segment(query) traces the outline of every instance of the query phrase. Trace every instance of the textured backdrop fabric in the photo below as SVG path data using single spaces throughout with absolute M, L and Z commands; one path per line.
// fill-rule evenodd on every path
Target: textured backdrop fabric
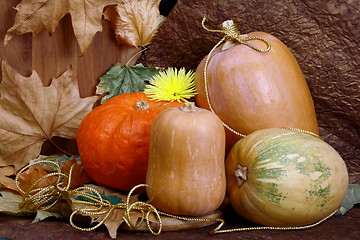
M 149 65 L 165 67 L 183 67 L 194 70 L 200 61 L 220 39 L 221 35 L 208 32 L 202 28 L 201 23 L 202 17 L 207 16 L 206 26 L 213 28 L 220 28 L 222 21 L 232 19 L 242 33 L 257 31 L 263 31 L 272 34 L 285 43 L 297 60 L 308 83 L 314 101 L 321 134 L 340 154 L 346 162 L 350 175 L 350 183 L 360 182 L 360 49 L 359 45 L 360 31 L 360 2 L 356 0 L 251 0 L 226 0 L 218 1 L 196 0 L 179 0 L 142 58 L 142 62 Z

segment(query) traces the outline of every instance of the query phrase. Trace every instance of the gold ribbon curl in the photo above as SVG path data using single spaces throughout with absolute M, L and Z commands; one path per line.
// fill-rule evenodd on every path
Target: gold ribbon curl
M 228 20 L 223 23 L 223 28 L 221 29 L 210 29 L 205 26 L 206 17 L 204 17 L 202 21 L 202 27 L 206 30 L 210 32 L 220 33 L 224 35 L 224 37 L 215 45 L 214 49 L 216 48 L 226 40 L 227 41 L 231 41 L 235 40 L 241 44 L 243 44 L 259 52 L 264 53 L 270 51 L 271 47 L 271 45 L 267 39 L 259 37 L 253 36 L 255 37 L 250 37 L 247 35 L 242 35 L 238 29 L 238 27 L 234 24 L 232 20 Z M 250 43 L 251 40 L 259 40 L 265 43 L 267 46 L 264 50 Z
M 161 216 L 165 216 L 185 221 L 219 222 L 219 225 L 213 230 L 215 231 L 221 228 L 224 224 L 224 220 L 219 218 L 205 218 L 185 217 L 169 214 L 158 210 L 150 204 L 152 198 L 145 202 L 141 201 L 130 203 L 131 198 L 135 190 L 142 188 L 149 188 L 152 192 L 152 187 L 146 184 L 140 184 L 131 189 L 127 196 L 125 203 L 112 204 L 111 202 L 103 198 L 97 190 L 87 186 L 83 186 L 70 190 L 72 174 L 75 166 L 75 164 L 70 167 L 69 176 L 61 172 L 60 164 L 56 156 L 50 156 L 26 166 L 18 172 L 15 179 L 16 185 L 19 191 L 23 196 L 23 201 L 18 205 L 21 211 L 33 212 L 37 210 L 48 210 L 64 199 L 73 210 L 69 218 L 70 224 L 75 228 L 82 231 L 91 231 L 96 229 L 102 225 L 108 219 L 115 209 L 124 209 L 125 213 L 123 219 L 131 231 L 138 228 L 145 222 L 148 229 L 152 234 L 156 235 L 160 234 L 163 226 Z M 24 172 L 32 167 L 42 164 L 52 164 L 55 168 L 54 172 L 49 173 L 41 177 L 34 183 L 30 187 L 27 191 L 21 189 L 19 181 L 19 176 Z M 105 215 L 103 219 L 94 226 L 86 228 L 80 227 L 75 224 L 73 220 L 78 213 L 87 216 L 95 216 Z M 37 183 L 52 176 L 57 176 L 57 180 L 52 184 L 46 187 L 40 188 L 36 188 Z M 131 219 L 131 211 L 140 211 L 142 215 L 138 223 L 134 225 Z M 150 216 L 153 212 L 157 221 L 158 228 L 156 231 L 151 225 Z M 91 201 L 79 200 L 74 201 L 69 198 L 72 196 L 81 196 Z M 64 178 L 68 178 L 67 186 L 62 186 Z M 77 205 L 88 205 L 90 208 L 77 207 Z M 51 161 L 48 159 L 55 159 L 55 161 Z
M 192 217 L 179 216 L 160 211 L 150 204 L 153 198 L 151 198 L 146 202 L 138 201 L 130 204 L 130 199 L 134 191 L 140 188 L 148 188 L 153 189 L 148 184 L 140 184 L 134 187 L 128 194 L 125 203 L 112 204 L 111 202 L 103 198 L 99 192 L 91 187 L 85 186 L 79 187 L 73 190 L 69 189 L 73 170 L 75 165 L 72 166 L 68 176 L 61 172 L 60 164 L 56 156 L 50 156 L 42 160 L 38 161 L 25 167 L 18 172 L 16 176 L 16 184 L 19 190 L 23 195 L 23 201 L 19 206 L 20 210 L 27 211 L 45 210 L 49 209 L 62 200 L 66 200 L 70 206 L 78 204 L 85 204 L 91 206 L 95 206 L 98 208 L 89 208 L 87 209 L 74 207 L 74 209 L 70 216 L 70 224 L 75 228 L 82 231 L 91 231 L 96 229 L 104 223 L 115 209 L 125 209 L 125 213 L 123 217 L 124 221 L 131 230 L 138 228 L 145 222 L 149 231 L 154 235 L 160 235 L 162 228 L 162 221 L 161 216 L 164 216 L 185 221 L 212 222 L 219 222 L 218 226 L 208 233 L 212 234 L 257 230 L 300 230 L 315 227 L 328 219 L 338 211 L 338 208 L 328 216 L 315 223 L 309 225 L 296 227 L 267 227 L 269 226 L 225 229 L 221 229 L 226 222 L 220 218 Z M 20 188 L 18 180 L 20 174 L 33 166 L 42 164 L 53 164 L 56 168 L 55 172 L 50 173 L 40 178 L 26 191 Z M 101 215 L 105 214 L 104 218 L 95 226 L 87 228 L 77 226 L 73 221 L 73 217 L 79 213 L 90 216 L 93 215 Z M 54 176 L 58 176 L 57 182 L 47 187 L 41 188 L 35 188 L 36 184 L 42 180 Z M 142 216 L 138 224 L 134 225 L 131 220 L 131 211 L 140 211 Z M 153 229 L 150 223 L 150 213 L 154 213 L 158 221 L 158 227 L 157 231 Z M 70 201 L 70 195 L 82 196 L 92 201 Z M 69 180 L 65 187 L 61 186 L 65 177 Z M 46 159 L 55 158 L 55 162 Z

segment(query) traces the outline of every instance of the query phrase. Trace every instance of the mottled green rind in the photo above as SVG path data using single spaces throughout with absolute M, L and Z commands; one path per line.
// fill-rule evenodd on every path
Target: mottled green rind
M 318 149 L 313 145 L 314 141 L 320 141 L 311 136 L 303 134 L 293 134 L 291 135 L 286 135 L 276 138 L 269 137 L 256 146 L 253 150 L 258 152 L 256 159 L 249 168 L 249 174 L 255 179 L 265 179 L 273 182 L 254 181 L 253 189 L 257 195 L 263 197 L 277 205 L 281 205 L 282 201 L 286 200 L 287 193 L 279 192 L 278 188 L 280 184 L 284 184 L 291 179 L 291 174 L 300 174 L 306 176 L 316 172 L 321 172 L 321 176 L 313 182 L 305 191 L 306 201 L 316 202 L 319 207 L 323 207 L 333 196 L 330 195 L 331 185 L 329 184 L 322 189 L 321 185 L 328 180 L 332 170 L 324 164 L 321 153 L 318 153 Z M 254 169 L 260 165 L 263 160 L 269 160 L 265 164 L 276 164 L 283 167 L 270 168 L 268 167 Z M 299 161 L 302 157 L 305 161 Z M 294 156 L 293 158 L 288 156 Z

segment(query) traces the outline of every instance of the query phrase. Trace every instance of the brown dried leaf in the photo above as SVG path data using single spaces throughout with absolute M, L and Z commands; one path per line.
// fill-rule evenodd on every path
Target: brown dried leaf
M 160 15 L 159 8 L 159 4 L 160 0 L 122 0 L 118 5 L 109 7 L 105 10 L 104 14 L 105 18 L 111 22 L 115 32 L 117 40 L 120 44 L 124 44 L 137 47 L 149 45 L 151 41 L 159 28 L 166 18 Z
M 33 221 L 32 222 L 32 223 L 36 223 L 40 221 L 44 221 L 43 220 L 51 217 L 60 218 L 64 218 L 64 216 L 59 212 L 53 211 L 49 211 L 37 210 L 36 213 L 36 215 Z
M 48 172 L 44 170 L 41 166 L 35 166 L 28 169 L 19 175 L 18 179 L 19 183 L 19 187 L 25 192 L 30 189 L 31 186 L 39 179 L 44 176 L 48 174 Z M 44 188 L 50 185 L 55 184 L 58 178 L 58 177 L 54 176 L 50 176 L 43 179 L 37 183 L 34 187 L 35 188 Z
M 40 32 L 44 27 L 50 32 L 54 32 L 55 28 L 62 17 L 66 14 L 66 10 L 64 10 L 68 8 L 66 1 L 46 0 L 40 0 L 36 1 L 23 1 L 18 4 L 14 9 L 18 12 L 15 17 L 15 22 L 13 26 L 8 30 L 4 40 L 5 45 L 12 37 L 29 32 L 36 34 Z
M 73 165 L 74 165 L 74 167 L 72 171 L 71 179 L 70 188 L 72 188 L 83 185 L 92 181 L 86 173 L 83 167 L 82 163 L 78 162 L 75 158 L 72 158 L 72 159 L 64 163 L 64 164 L 61 169 L 63 173 L 69 176 L 70 170 Z M 66 186 L 68 182 L 68 178 L 65 178 L 64 181 L 63 186 Z
M 20 209 L 19 208 L 19 204 L 23 201 L 22 196 L 11 191 L 0 191 L 0 213 L 5 213 L 5 214 L 22 216 L 23 215 L 27 215 L 26 213 L 22 213 Z
M 45 28 L 51 33 L 54 32 L 57 25 L 62 18 L 68 13 L 70 13 L 74 32 L 79 44 L 82 53 L 85 53 L 91 42 L 96 32 L 101 31 L 102 27 L 101 20 L 104 7 L 108 5 L 115 4 L 119 0 L 37 0 L 22 0 L 16 7 L 17 12 L 14 25 L 8 30 L 4 40 L 4 45 L 14 36 L 30 32 L 36 34 Z
M 30 77 L 23 77 L 7 64 L 3 61 L 2 66 L 2 72 L 3 76 L 0 85 L 0 142 L 1 146 L 0 153 L 0 166 L 14 165 L 16 170 L 25 165 L 32 159 L 38 157 L 43 143 L 55 136 L 71 139 L 75 139 L 78 127 L 84 116 L 91 111 L 94 103 L 98 98 L 98 96 L 84 98 L 80 98 L 78 88 L 77 81 L 71 77 L 72 70 L 65 71 L 59 78 L 53 80 L 51 85 L 47 87 L 43 86 L 35 70 Z
M 14 176 L 16 172 L 14 167 L 12 166 L 7 166 L 3 167 L 0 167 L 0 188 L 4 188 L 12 190 L 17 191 L 17 188 L 14 179 L 9 177 L 10 176 Z
M 112 213 L 110 215 L 105 221 L 104 224 L 107 229 L 109 233 L 110 237 L 115 239 L 117 235 L 117 231 L 120 226 L 124 221 L 123 216 L 124 218 L 125 212 L 125 210 L 123 209 L 114 209 Z M 105 215 L 105 214 L 99 216 L 98 217 L 94 222 L 101 222 L 103 219 Z
M 69 0 L 69 12 L 71 16 L 74 33 L 78 41 L 82 53 L 85 53 L 97 31 L 102 31 L 102 25 L 101 21 L 104 7 L 108 5 L 115 4 L 119 1 L 117 0 Z
M 117 235 L 117 232 L 119 228 L 124 222 L 125 209 L 115 209 L 111 214 L 105 221 L 104 224 L 108 231 L 110 236 L 115 239 Z M 130 213 L 130 221 L 132 225 L 137 226 L 140 222 L 140 221 L 143 217 L 143 215 L 141 211 L 132 210 Z M 157 223 L 157 221 L 152 212 L 149 217 L 149 220 L 152 222 Z M 94 222 L 99 222 L 103 220 L 105 215 L 105 214 L 98 216 Z M 127 229 L 129 228 L 125 228 L 123 229 Z

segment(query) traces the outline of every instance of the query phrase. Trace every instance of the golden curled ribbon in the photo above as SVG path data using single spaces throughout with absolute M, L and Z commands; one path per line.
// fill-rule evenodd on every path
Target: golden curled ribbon
M 153 206 L 149 203 L 153 200 L 149 199 L 147 202 L 137 201 L 131 204 L 130 203 L 130 199 L 133 194 L 133 192 L 139 188 L 148 188 L 152 189 L 150 185 L 144 184 L 140 184 L 132 188 L 130 192 L 129 192 L 125 203 L 119 203 L 113 206 L 108 200 L 102 199 L 100 194 L 95 190 L 90 188 L 88 189 L 96 193 L 96 196 L 90 194 L 85 192 L 76 192 L 81 195 L 92 200 L 93 202 L 82 201 L 74 202 L 74 204 L 88 204 L 94 206 L 98 206 L 98 209 L 78 209 L 73 212 L 70 217 L 70 224 L 75 228 L 79 230 L 86 231 L 92 231 L 100 226 L 108 219 L 112 212 L 116 209 L 124 209 L 125 213 L 123 219 L 127 226 L 132 230 L 139 228 L 145 222 L 148 229 L 153 235 L 160 235 L 163 226 L 161 216 L 171 217 L 172 218 L 185 221 L 194 221 L 219 222 L 219 224 L 212 232 L 214 233 L 223 226 L 225 220 L 218 218 L 206 218 L 186 217 L 169 214 L 158 210 Z M 101 215 L 105 214 L 105 217 L 96 225 L 92 227 L 88 228 L 82 228 L 75 225 L 72 220 L 75 215 L 79 213 L 80 212 L 86 215 Z M 142 215 L 139 221 L 134 225 L 131 216 L 131 211 L 140 211 Z M 157 221 L 157 230 L 154 230 L 151 225 L 150 216 L 153 212 Z M 107 209 L 102 211 L 103 208 L 109 208 Z M 73 194 L 71 190 L 69 194 Z
M 307 134 L 318 138 L 322 140 L 324 140 L 324 138 L 319 135 L 309 131 L 297 128 L 291 127 L 283 127 L 283 129 L 285 129 L 293 131 Z
M 210 32 L 214 32 L 221 33 L 225 36 L 220 40 L 220 44 L 216 44 L 219 45 L 224 41 L 226 40 L 228 41 L 235 40 L 242 44 L 246 45 L 251 48 L 259 52 L 265 53 L 266 52 L 270 51 L 271 47 L 271 45 L 268 40 L 265 39 L 260 37 L 250 37 L 247 35 L 241 35 L 241 34 L 236 25 L 237 24 L 234 24 L 232 20 L 228 20 L 223 23 L 223 28 L 221 29 L 215 29 L 217 30 L 210 29 L 205 26 L 206 17 L 204 17 L 202 21 L 202 25 L 204 29 Z M 251 40 L 259 40 L 265 43 L 267 46 L 264 50 L 250 43 Z
M 146 184 L 140 184 L 131 189 L 126 198 L 126 203 L 113 204 L 108 200 L 103 198 L 97 190 L 87 186 L 82 186 L 70 191 L 72 173 L 75 165 L 70 168 L 69 175 L 62 173 L 59 161 L 56 156 L 50 156 L 26 166 L 18 172 L 15 179 L 17 188 L 23 196 L 23 200 L 18 207 L 23 211 L 33 212 L 37 210 L 48 210 L 64 199 L 73 210 L 69 217 L 70 224 L 75 228 L 82 231 L 91 231 L 96 229 L 102 225 L 110 217 L 114 210 L 119 209 L 125 209 L 123 220 L 131 231 L 138 228 L 145 222 L 148 229 L 152 234 L 156 235 L 160 234 L 163 226 L 161 216 L 165 216 L 186 221 L 195 221 L 220 222 L 219 226 L 215 229 L 220 229 L 225 221 L 219 218 L 199 218 L 178 216 L 159 211 L 149 203 L 154 199 L 150 198 L 147 202 L 139 201 L 131 203 L 131 198 L 136 190 L 140 188 L 150 188 L 152 191 L 152 187 Z M 27 191 L 21 189 L 19 181 L 19 176 L 30 168 L 42 164 L 50 164 L 54 166 L 55 171 L 43 176 L 33 183 Z M 77 214 L 92 216 L 97 216 L 104 215 L 101 221 L 94 226 L 86 228 L 80 227 L 75 224 L 73 220 Z M 57 176 L 57 180 L 52 184 L 46 187 L 40 188 L 36 188 L 37 183 L 52 176 Z M 140 211 L 142 215 L 135 225 L 131 218 L 131 211 Z M 157 229 L 153 229 L 150 219 L 152 212 L 157 220 Z M 76 199 L 78 195 L 88 200 L 72 200 L 71 197 Z M 62 186 L 64 177 L 69 179 L 66 186 Z M 89 206 L 87 209 L 83 206 Z M 48 160 L 55 159 L 55 161 Z
M 19 204 L 19 209 L 23 211 L 48 210 L 57 204 L 61 195 L 57 190 L 56 185 L 60 183 L 63 178 L 71 177 L 71 175 L 74 166 L 71 167 L 69 176 L 62 174 L 58 159 L 55 156 L 55 161 L 49 161 L 50 157 L 45 159 L 28 165 L 19 170 L 16 176 L 15 181 L 16 186 L 18 190 L 23 196 L 23 201 Z M 24 172 L 36 165 L 40 165 L 41 164 L 49 164 L 55 166 L 56 171 L 43 176 L 33 183 L 26 192 L 20 187 L 19 182 L 19 176 Z M 44 188 L 36 188 L 36 186 L 40 181 L 53 176 L 57 176 L 57 179 L 55 183 Z M 70 184 L 69 180 L 66 188 L 69 188 Z
M 85 186 L 79 187 L 73 190 L 69 189 L 71 177 L 74 165 L 70 168 L 70 172 L 68 176 L 62 173 L 57 157 L 55 162 L 47 160 L 49 158 L 54 158 L 51 156 L 48 158 L 29 165 L 20 170 L 16 176 L 16 183 L 19 190 L 23 195 L 23 201 L 18 208 L 28 211 L 35 211 L 39 209 L 44 210 L 49 209 L 61 200 L 66 200 L 70 206 L 75 206 L 73 211 L 70 216 L 70 224 L 75 228 L 82 231 L 92 231 L 99 227 L 108 219 L 115 209 L 125 209 L 125 213 L 123 219 L 129 228 L 133 230 L 141 226 L 145 220 L 148 230 L 155 235 L 160 235 L 162 228 L 162 221 L 161 216 L 164 216 L 185 221 L 214 222 L 219 222 L 218 226 L 211 230 L 209 234 L 213 234 L 257 230 L 300 230 L 314 227 L 325 221 L 335 214 L 339 210 L 337 209 L 328 216 L 310 225 L 295 227 L 266 227 L 268 226 L 225 229 L 221 229 L 226 222 L 220 218 L 192 217 L 179 216 L 159 211 L 150 204 L 152 198 L 146 202 L 138 201 L 130 204 L 130 200 L 133 192 L 139 188 L 148 188 L 153 189 L 148 184 L 140 184 L 134 187 L 128 194 L 125 203 L 112 204 L 111 202 L 103 198 L 99 192 L 91 187 Z M 31 167 L 39 164 L 52 164 L 56 167 L 55 172 L 51 173 L 40 178 L 26 191 L 20 188 L 18 180 L 19 175 Z M 79 213 L 90 216 L 93 215 L 105 215 L 101 221 L 93 227 L 85 228 L 80 227 L 74 224 L 73 217 Z M 57 182 L 45 188 L 35 188 L 36 184 L 42 180 L 52 176 L 58 176 Z M 131 218 L 131 211 L 139 211 L 143 214 L 138 224 L 133 224 Z M 156 232 L 150 224 L 150 213 L 154 213 L 158 222 L 158 228 Z M 70 196 L 81 196 L 91 201 L 78 200 L 70 202 Z M 68 178 L 68 183 L 64 188 L 61 186 L 63 178 Z M 85 208 L 76 207 L 77 204 L 92 206 L 96 208 Z

